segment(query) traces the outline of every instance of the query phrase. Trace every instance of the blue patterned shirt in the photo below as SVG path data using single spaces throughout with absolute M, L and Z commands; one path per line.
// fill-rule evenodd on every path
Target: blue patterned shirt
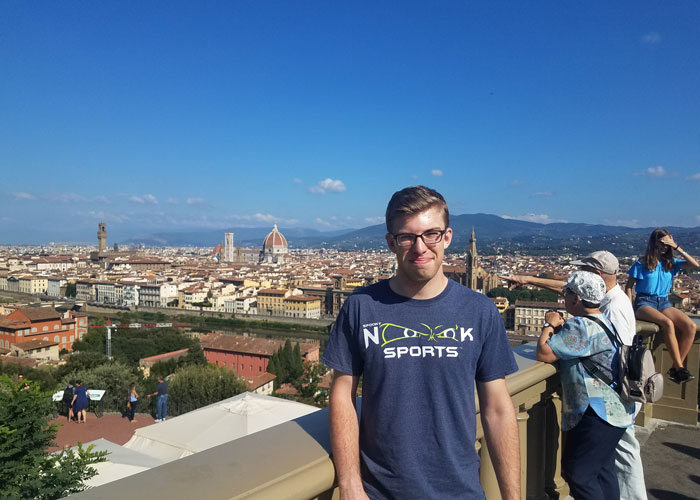
M 558 334 L 554 334 L 547 342 L 560 360 L 559 369 L 563 393 L 562 418 L 562 430 L 567 431 L 575 428 L 589 405 L 601 419 L 614 426 L 622 428 L 631 427 L 633 420 L 634 404 L 622 399 L 616 391 L 589 373 L 580 362 L 580 358 L 588 357 L 607 375 L 613 380 L 618 380 L 619 351 L 611 342 L 605 331 L 596 323 L 584 317 L 573 317 L 566 322 Z M 608 320 L 602 314 L 594 316 L 601 318 L 612 329 Z

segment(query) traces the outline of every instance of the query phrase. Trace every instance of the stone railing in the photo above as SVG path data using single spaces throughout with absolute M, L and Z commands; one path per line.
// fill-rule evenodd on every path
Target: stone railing
M 78 494 L 77 499 L 114 499 L 130 493 L 152 500 L 185 498 L 230 500 L 237 499 L 281 500 L 286 499 L 338 499 L 334 467 L 331 459 L 326 409 L 309 415 L 152 469 Z M 569 491 L 560 474 L 560 418 L 559 379 L 555 366 L 535 361 L 535 344 L 526 344 L 514 348 L 520 370 L 506 379 L 516 409 L 520 436 L 522 481 L 522 498 L 543 500 L 556 493 L 563 499 Z M 667 382 L 664 399 L 653 405 L 646 405 L 636 421 L 639 425 L 653 417 L 680 422 L 697 424 L 698 379 L 682 386 Z M 488 499 L 500 499 L 496 478 L 479 424 L 476 445 L 482 458 L 481 481 Z M 670 364 L 654 325 L 640 323 L 638 328 L 654 351 L 659 371 L 665 372 Z M 700 366 L 700 344 L 697 337 L 689 358 L 689 369 L 696 375 Z

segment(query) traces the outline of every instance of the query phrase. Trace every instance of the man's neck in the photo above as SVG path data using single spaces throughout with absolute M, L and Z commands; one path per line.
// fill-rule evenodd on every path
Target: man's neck
M 415 299 L 424 300 L 434 298 L 444 291 L 448 283 L 448 279 L 443 273 L 439 273 L 430 280 L 425 282 L 419 282 L 408 280 L 401 275 L 397 275 L 390 279 L 389 284 L 392 291 L 404 297 Z

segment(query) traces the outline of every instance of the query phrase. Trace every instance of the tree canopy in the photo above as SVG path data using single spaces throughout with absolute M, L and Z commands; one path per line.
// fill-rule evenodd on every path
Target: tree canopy
M 63 450 L 54 454 L 48 453 L 47 449 L 52 443 L 56 435 L 57 426 L 49 424 L 52 407 L 50 395 L 41 391 L 39 385 L 31 381 L 20 384 L 6 375 L 0 375 L 0 469 L 0 497 L 4 499 L 17 499 L 32 498 L 44 500 L 62 498 L 68 495 L 81 491 L 85 488 L 83 482 L 96 474 L 96 470 L 91 465 L 105 460 L 106 452 L 92 452 L 92 446 L 84 450 L 80 445 L 77 451 Z

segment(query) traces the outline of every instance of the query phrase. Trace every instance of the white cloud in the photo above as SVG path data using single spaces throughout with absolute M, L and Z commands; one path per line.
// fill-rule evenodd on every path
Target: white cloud
M 664 177 L 668 175 L 668 174 L 666 170 L 663 166 L 660 165 L 656 167 L 650 167 L 645 170 L 645 173 L 650 176 L 657 177 Z
M 700 222 L 700 215 L 696 215 L 698 216 L 695 216 L 695 218 L 699 224 Z
M 192 198 L 188 198 L 186 202 L 189 205 L 200 205 L 204 204 L 204 199 L 199 197 L 190 197 Z
M 72 202 L 82 202 L 87 200 L 84 197 L 75 193 L 61 193 L 59 194 L 55 194 L 47 195 L 47 199 L 54 201 L 67 203 Z
M 35 200 L 36 198 L 35 196 L 29 193 L 25 192 L 15 192 L 11 195 L 17 200 Z
M 657 32 L 649 32 L 641 37 L 641 41 L 645 44 L 656 44 L 661 42 L 661 35 Z
M 321 218 L 317 218 L 313 221 L 318 225 L 319 225 L 327 227 L 334 227 L 334 224 L 325 220 Z
M 692 175 L 687 178 L 688 181 L 695 182 L 700 182 L 700 173 L 695 173 L 697 174 Z
M 549 215 L 545 214 L 539 214 L 530 213 L 522 215 L 514 216 L 505 215 L 501 215 L 502 218 L 507 219 L 511 219 L 545 224 L 549 223 L 558 222 L 564 222 L 566 221 L 552 219 Z
M 135 203 L 144 204 L 157 204 L 158 202 L 156 197 L 151 194 L 147 194 L 142 196 L 137 196 L 135 195 L 130 197 L 130 200 Z
M 94 201 L 100 203 L 109 203 L 109 199 L 106 196 L 100 195 L 94 197 Z
M 606 219 L 602 222 L 607 225 L 619 226 L 636 228 L 639 227 L 643 227 L 638 219 L 616 219 L 612 220 Z
M 170 197 L 167 201 L 168 204 L 175 205 L 179 204 L 179 200 L 177 198 Z
M 439 177 L 443 176 L 443 171 L 439 169 L 434 169 L 430 171 L 433 176 Z
M 303 184 L 303 182 L 300 178 L 296 177 L 298 178 L 294 178 L 293 181 L 296 184 Z
M 309 191 L 315 194 L 324 194 L 328 192 L 343 192 L 347 189 L 344 183 L 340 180 L 334 180 L 330 178 L 327 178 L 323 180 L 318 182 L 318 184 L 309 188 Z
M 551 191 L 539 191 L 541 192 L 536 192 L 531 196 L 536 197 L 549 197 L 553 196 L 553 192 Z
M 264 222 L 268 222 L 275 223 L 279 218 L 271 214 L 267 214 L 257 213 L 253 215 L 253 219 L 257 221 Z
M 365 223 L 374 224 L 372 225 L 380 224 L 385 222 L 385 216 L 378 216 L 374 217 L 368 217 L 364 218 Z
M 103 221 L 107 223 L 122 223 L 130 220 L 129 215 L 124 213 L 118 214 L 109 213 L 102 211 L 90 211 L 86 212 L 78 212 L 78 215 L 86 217 L 97 220 Z
M 509 185 L 512 186 L 520 186 L 526 184 L 526 181 L 519 179 L 514 179 L 510 181 Z

